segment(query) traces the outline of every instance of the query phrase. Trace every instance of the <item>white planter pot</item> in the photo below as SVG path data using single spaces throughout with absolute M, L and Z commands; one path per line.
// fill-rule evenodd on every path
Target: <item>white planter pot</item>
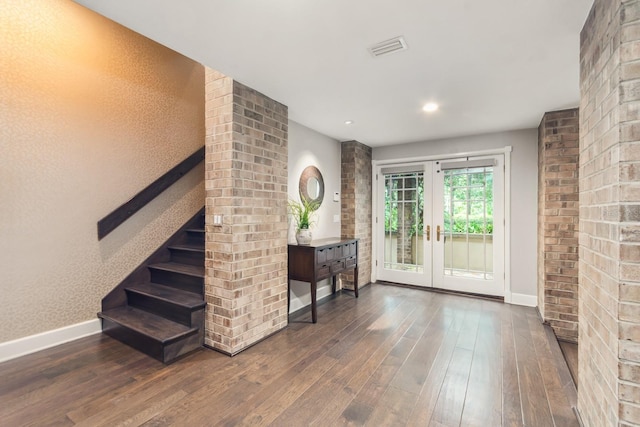
M 296 234 L 296 239 L 298 244 L 301 245 L 308 245 L 311 243 L 312 239 L 312 233 L 310 229 L 299 229 Z

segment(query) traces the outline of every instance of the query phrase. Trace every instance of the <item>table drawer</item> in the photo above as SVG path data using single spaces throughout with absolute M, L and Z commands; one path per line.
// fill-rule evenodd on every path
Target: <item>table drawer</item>
M 347 256 L 348 256 L 349 246 L 350 245 L 341 245 L 336 247 L 336 258 L 343 258 Z
M 350 268 L 355 266 L 356 264 L 356 256 L 354 256 L 347 258 L 345 261 L 345 268 Z
M 336 255 L 336 248 L 334 247 L 328 247 L 330 248 L 319 249 L 317 252 L 316 259 L 316 263 L 319 264 L 326 262 L 331 261 L 337 258 Z
M 331 270 L 331 266 L 328 264 L 322 264 L 324 265 L 320 265 L 316 266 L 316 278 L 317 280 L 321 280 L 331 276 L 332 275 Z
M 342 259 L 341 260 L 337 260 L 332 262 L 331 267 L 331 274 L 335 274 L 344 270 L 345 268 L 345 261 L 346 260 Z
M 316 251 L 316 264 L 318 264 L 318 265 L 326 262 L 327 258 L 327 253 L 326 249 L 321 249 Z

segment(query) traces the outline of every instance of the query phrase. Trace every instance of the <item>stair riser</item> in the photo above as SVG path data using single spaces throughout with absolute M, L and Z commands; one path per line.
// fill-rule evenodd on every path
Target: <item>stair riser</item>
M 204 343 L 204 330 L 201 328 L 198 333 L 190 336 L 183 340 L 167 345 L 163 350 L 163 363 L 169 364 L 173 362 L 182 356 L 202 347 Z
M 146 311 L 187 326 L 193 326 L 197 327 L 200 325 L 192 323 L 192 310 L 172 303 L 167 301 L 155 298 L 151 296 L 127 290 L 128 305 L 145 310 Z
M 203 346 L 204 340 L 204 332 L 202 328 L 199 331 L 174 342 L 165 345 L 145 335 L 103 317 L 102 322 L 102 329 L 105 334 L 130 346 L 166 364 L 171 363 L 180 357 Z M 199 313 L 195 316 L 194 320 L 203 322 L 203 314 Z
M 199 266 L 203 266 L 205 257 L 204 255 L 204 251 L 200 252 L 196 251 L 190 251 L 178 249 L 170 248 L 171 258 L 172 262 Z
M 205 234 L 202 232 L 197 232 L 189 231 L 185 233 L 185 243 L 189 244 L 198 245 L 202 245 L 204 248 L 205 240 Z
M 173 272 L 151 268 L 149 268 L 151 275 L 151 282 L 161 284 L 201 295 L 203 295 L 204 283 L 204 278 Z
M 165 354 L 161 343 L 143 334 L 137 332 L 121 325 L 108 319 L 102 318 L 102 329 L 103 333 L 132 347 L 162 362 Z

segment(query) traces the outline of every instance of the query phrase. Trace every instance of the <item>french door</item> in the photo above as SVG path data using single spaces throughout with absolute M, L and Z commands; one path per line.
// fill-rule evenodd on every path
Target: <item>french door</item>
M 429 162 L 413 165 L 400 165 L 384 168 L 378 175 L 378 195 L 379 205 L 377 219 L 379 248 L 377 277 L 382 280 L 424 286 L 430 283 L 432 274 L 432 246 L 424 243 L 431 238 L 432 204 L 432 176 L 433 164 Z
M 504 180 L 503 165 L 504 159 L 502 155 L 471 158 L 430 161 L 381 167 L 377 174 L 378 203 L 377 212 L 377 278 L 381 280 L 481 294 L 504 296 Z

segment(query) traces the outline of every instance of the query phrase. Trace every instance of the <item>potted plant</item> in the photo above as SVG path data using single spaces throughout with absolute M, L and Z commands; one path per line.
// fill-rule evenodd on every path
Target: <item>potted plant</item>
M 301 202 L 290 200 L 288 204 L 289 212 L 292 216 L 296 225 L 296 239 L 299 245 L 310 245 L 312 238 L 312 234 L 310 228 L 313 224 L 312 215 L 319 207 L 319 203 L 315 201 L 310 201 L 306 199 L 302 198 Z

